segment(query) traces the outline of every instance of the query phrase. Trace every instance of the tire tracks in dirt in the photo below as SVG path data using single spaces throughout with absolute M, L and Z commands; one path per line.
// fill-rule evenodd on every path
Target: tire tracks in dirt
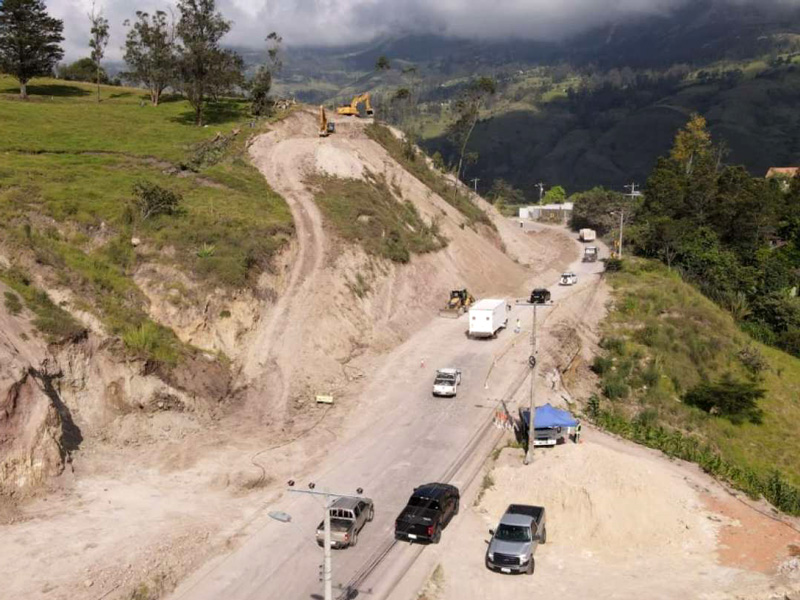
M 303 328 L 307 315 L 306 308 L 315 276 L 323 269 L 326 239 L 321 216 L 312 196 L 305 187 L 302 176 L 309 154 L 313 156 L 314 147 L 319 143 L 316 137 L 286 139 L 291 135 L 302 135 L 300 131 L 279 131 L 275 130 L 257 137 L 249 147 L 252 160 L 269 184 L 288 204 L 295 224 L 296 236 L 296 251 L 286 285 L 276 305 L 265 305 L 243 364 L 243 372 L 249 384 L 248 403 L 263 420 L 269 406 L 271 416 L 280 422 L 288 416 L 291 376 L 303 337 Z

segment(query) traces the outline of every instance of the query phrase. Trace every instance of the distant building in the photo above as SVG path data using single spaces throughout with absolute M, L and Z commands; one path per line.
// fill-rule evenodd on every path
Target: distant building
M 568 203 L 537 205 L 519 208 L 519 219 L 538 220 L 550 222 L 557 222 L 561 223 L 569 220 L 571 216 L 573 208 L 573 203 Z
M 770 167 L 766 175 L 767 179 L 776 177 L 781 178 L 788 178 L 790 179 L 796 176 L 799 170 L 800 172 L 800 167 Z
M 788 189 L 791 179 L 798 176 L 798 172 L 800 172 L 800 167 L 770 167 L 765 177 L 768 179 L 779 179 L 781 182 L 784 190 Z

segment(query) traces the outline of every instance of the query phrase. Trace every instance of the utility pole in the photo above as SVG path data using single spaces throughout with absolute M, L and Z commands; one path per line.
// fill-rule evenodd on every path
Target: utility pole
M 533 450 L 535 435 L 535 384 L 538 370 L 537 365 L 538 344 L 537 341 L 537 304 L 532 304 L 532 319 L 531 342 L 531 354 L 529 357 L 530 378 L 529 407 L 529 416 L 528 439 L 527 449 L 524 461 L 525 465 L 531 464 L 533 457 Z
M 544 184 L 541 181 L 533 186 L 539 189 L 539 204 L 541 204 L 543 197 Z
M 295 482 L 291 479 L 288 483 L 289 487 L 289 492 L 313 495 L 322 497 L 324 500 L 324 516 L 323 520 L 324 534 L 324 560 L 323 571 L 324 593 L 324 600 L 333 600 L 332 583 L 331 538 L 330 508 L 335 500 L 342 498 L 359 498 L 363 492 L 362 488 L 356 489 L 357 495 L 340 494 L 329 492 L 325 492 L 315 491 L 315 484 L 310 481 L 308 490 L 293 489 Z
M 614 211 L 610 213 L 613 216 L 619 215 L 620 219 L 619 227 L 618 248 L 618 256 L 621 260 L 623 254 L 622 249 L 623 239 L 624 217 L 624 210 L 620 209 L 619 211 Z
M 538 347 L 537 324 L 537 306 L 548 307 L 553 306 L 552 302 L 548 303 L 544 302 L 528 302 L 517 300 L 516 304 L 531 306 L 532 310 L 531 349 L 531 353 L 528 359 L 528 364 L 530 371 L 529 411 L 528 438 L 527 450 L 523 461 L 526 466 L 533 461 L 533 451 L 535 435 L 535 398 L 536 380 L 538 372 Z
M 477 195 L 477 184 L 480 179 L 478 178 L 473 178 L 471 181 L 473 182 L 474 190 L 474 191 Z

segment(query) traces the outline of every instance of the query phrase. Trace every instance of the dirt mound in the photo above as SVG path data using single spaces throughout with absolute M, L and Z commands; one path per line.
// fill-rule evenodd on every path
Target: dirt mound
M 513 489 L 515 501 L 546 506 L 552 531 L 559 531 L 553 542 L 623 559 L 641 553 L 686 553 L 713 546 L 714 533 L 703 513 L 702 502 L 694 491 L 683 483 L 676 485 L 676 478 L 635 457 L 597 445 L 568 444 L 553 448 L 531 468 L 521 465 L 517 457 L 505 452 L 496 469 L 496 478 L 504 483 L 504 491 L 489 491 L 485 497 L 484 504 L 492 518 L 502 513 L 508 503 L 508 490 Z

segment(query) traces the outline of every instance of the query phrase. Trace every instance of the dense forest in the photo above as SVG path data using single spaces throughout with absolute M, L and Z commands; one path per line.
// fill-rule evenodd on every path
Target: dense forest
M 758 340 L 800 357 L 800 299 L 797 294 L 800 283 L 800 176 L 789 179 L 752 177 L 743 166 L 725 164 L 725 147 L 714 141 L 703 117 L 695 114 L 676 136 L 671 151 L 658 159 L 647 181 L 643 200 L 635 200 L 600 188 L 575 196 L 574 227 L 594 226 L 602 233 L 612 231 L 616 221 L 608 214 L 613 210 L 623 209 L 627 215 L 626 239 L 636 253 L 662 261 L 671 269 L 677 270 L 707 296 L 729 311 L 744 330 Z

